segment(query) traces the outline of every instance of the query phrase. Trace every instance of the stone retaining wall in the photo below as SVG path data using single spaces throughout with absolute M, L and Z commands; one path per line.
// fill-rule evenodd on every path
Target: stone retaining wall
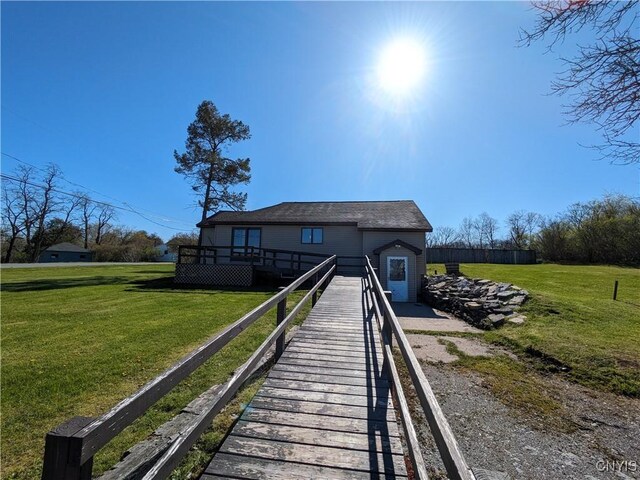
M 429 277 L 423 291 L 423 296 L 427 304 L 435 308 L 452 313 L 478 328 L 489 329 L 500 326 L 506 321 L 513 323 L 523 323 L 526 318 L 515 311 L 528 299 L 528 292 L 518 287 L 508 283 L 499 283 L 481 279 L 473 279 L 451 275 L 439 275 Z

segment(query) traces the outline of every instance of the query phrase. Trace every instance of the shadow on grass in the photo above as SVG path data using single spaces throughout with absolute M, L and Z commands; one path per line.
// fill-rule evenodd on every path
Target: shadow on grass
M 0 286 L 0 290 L 6 292 L 18 292 L 43 291 L 92 286 L 109 285 L 126 284 L 130 282 L 130 277 L 120 276 L 96 276 L 92 277 L 33 280 L 31 281 L 4 283 Z
M 173 284 L 173 276 L 159 278 L 149 279 L 141 279 L 127 282 L 132 286 L 125 291 L 149 291 L 173 293 L 204 293 L 208 294 L 217 293 L 226 293 L 224 294 L 237 293 L 239 294 L 261 292 L 259 293 L 276 293 L 278 288 L 266 285 L 249 287 L 231 286 L 190 285 L 180 284 Z

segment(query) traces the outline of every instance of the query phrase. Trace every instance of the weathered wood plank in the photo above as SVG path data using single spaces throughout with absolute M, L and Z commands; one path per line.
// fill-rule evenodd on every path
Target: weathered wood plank
M 277 398 L 291 400 L 311 401 L 344 405 L 369 407 L 379 409 L 390 407 L 390 396 L 363 396 L 334 393 L 318 392 L 294 390 L 282 388 L 269 387 L 265 386 L 257 393 L 262 397 Z
M 239 478 L 257 480 L 269 479 L 276 480 L 307 480 L 312 479 L 359 480 L 371 480 L 380 479 L 403 478 L 393 474 L 372 474 L 368 472 L 332 468 L 301 464 L 294 464 L 281 460 L 274 460 L 220 453 L 216 454 L 216 461 L 209 466 L 202 478 L 206 480 L 217 478 Z
M 300 366 L 310 366 L 322 368 L 326 368 L 350 370 L 356 370 L 366 372 L 368 371 L 370 376 L 377 377 L 380 373 L 380 369 L 376 369 L 373 365 L 347 364 L 340 362 L 333 361 L 329 359 L 321 359 L 311 356 L 299 354 L 288 356 L 285 349 L 285 353 L 277 363 L 281 365 Z
M 286 363 L 280 362 L 272 368 L 272 372 L 292 372 L 323 375 L 343 377 L 349 377 L 364 378 L 373 382 L 382 381 L 383 377 L 374 375 L 370 372 L 360 370 L 340 368 L 334 368 L 331 366 L 300 365 L 294 364 L 293 365 Z
M 268 377 L 264 383 L 264 387 L 269 387 L 273 388 L 297 390 L 309 393 L 313 392 L 332 393 L 373 397 L 384 397 L 391 394 L 388 384 L 384 386 L 378 385 L 365 386 L 347 385 L 341 384 L 312 382 L 301 380 L 277 379 L 279 378 Z
M 372 410 L 363 405 L 357 406 L 313 401 L 309 400 L 286 399 L 267 397 L 256 395 L 251 403 L 251 407 L 276 410 L 285 412 L 304 413 L 339 417 L 352 418 L 369 419 L 378 421 L 382 420 L 395 421 L 395 414 L 391 408 Z
M 295 412 L 286 412 L 275 410 L 270 410 L 254 407 L 253 405 L 246 409 L 241 418 L 248 421 L 283 425 L 296 426 L 304 425 L 312 429 L 318 429 L 331 431 L 367 434 L 372 431 L 388 430 L 388 436 L 400 436 L 395 422 L 387 422 L 384 420 L 372 420 L 364 418 L 351 418 Z
M 307 445 L 241 437 L 237 437 L 232 433 L 223 444 L 220 450 L 221 452 L 277 460 L 282 460 L 320 466 L 374 472 L 397 473 L 404 476 L 406 472 L 403 456 L 386 453 L 371 452 L 319 446 L 317 445 L 311 446 Z
M 367 358 L 367 353 L 371 354 L 371 353 L 364 351 L 346 350 L 334 351 L 318 346 L 317 347 L 304 345 L 297 343 L 293 343 L 287 348 L 291 352 L 296 352 L 314 354 L 319 354 L 332 356 L 335 355 L 342 357 L 346 357 L 358 359 L 358 360 Z
M 312 445 L 368 451 L 381 453 L 403 455 L 402 447 L 399 437 L 389 436 L 386 430 L 361 433 L 329 431 L 311 428 L 307 426 L 293 426 L 255 422 L 239 420 L 234 428 L 233 435 L 243 437 Z
M 312 351 L 293 347 L 286 349 L 291 357 L 307 359 L 326 360 L 331 360 L 335 362 L 339 362 L 345 364 L 362 365 L 367 366 L 369 365 L 373 367 L 376 366 L 382 368 L 382 360 L 378 359 L 377 363 L 374 359 L 361 356 L 336 355 L 326 352 Z
M 294 380 L 327 384 L 348 385 L 365 387 L 374 385 L 378 387 L 389 387 L 389 383 L 385 380 L 381 380 L 373 378 L 367 378 L 363 376 L 341 376 L 329 373 L 325 374 L 318 374 L 296 371 L 287 371 L 273 369 L 268 378 L 286 380 Z

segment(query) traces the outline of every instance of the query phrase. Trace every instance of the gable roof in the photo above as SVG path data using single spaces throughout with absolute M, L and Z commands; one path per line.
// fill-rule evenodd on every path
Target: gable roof
M 82 253 L 90 253 L 90 250 L 84 248 L 68 242 L 64 242 L 62 243 L 56 244 L 49 247 L 44 251 L 48 251 L 67 252 Z
M 399 246 L 403 247 L 411 251 L 417 255 L 421 255 L 422 250 L 400 239 L 397 239 L 373 250 L 373 253 L 377 255 L 386 250 L 394 247 Z
M 199 223 L 197 227 L 215 227 L 215 225 L 283 224 L 288 225 L 354 225 L 363 230 L 404 230 L 431 231 L 432 227 L 413 200 L 401 200 L 399 201 L 365 201 L 343 202 L 285 202 L 272 206 L 252 211 L 220 211 Z

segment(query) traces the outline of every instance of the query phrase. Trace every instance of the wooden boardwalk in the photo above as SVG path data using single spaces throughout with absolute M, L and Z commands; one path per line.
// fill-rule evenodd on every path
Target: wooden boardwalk
M 206 480 L 220 478 L 283 479 L 343 479 L 406 478 L 405 462 L 389 388 L 389 383 L 382 371 L 383 356 L 373 314 L 367 311 L 362 278 L 335 276 L 296 334 L 256 395 L 201 477 Z

